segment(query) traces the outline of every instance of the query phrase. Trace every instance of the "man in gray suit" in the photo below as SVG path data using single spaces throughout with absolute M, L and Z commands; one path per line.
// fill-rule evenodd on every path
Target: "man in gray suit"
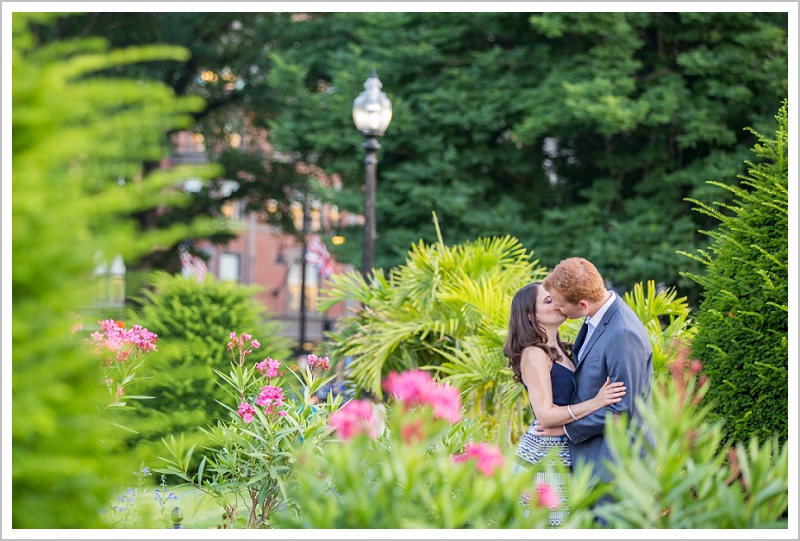
M 603 279 L 593 264 L 582 258 L 569 258 L 560 262 L 543 282 L 554 303 L 565 316 L 572 319 L 586 318 L 573 347 L 575 391 L 571 403 L 577 403 L 593 398 L 609 376 L 612 382 L 622 381 L 627 387 L 627 393 L 620 402 L 586 415 L 565 426 L 552 428 L 537 425 L 541 435 L 568 435 L 573 469 L 592 466 L 596 481 L 611 482 L 613 477 L 604 463 L 613 459 L 604 436 L 605 418 L 607 413 L 628 415 L 632 431 L 643 430 L 637 397 L 648 407 L 651 403 L 653 377 L 652 348 L 644 325 L 621 297 L 606 289 Z M 646 433 L 647 439 L 652 443 L 652 437 Z

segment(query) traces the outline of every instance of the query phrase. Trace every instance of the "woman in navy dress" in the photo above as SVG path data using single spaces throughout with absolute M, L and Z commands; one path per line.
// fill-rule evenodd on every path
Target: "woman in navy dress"
M 516 464 L 517 471 L 528 463 L 536 465 L 552 452 L 551 460 L 571 468 L 567 436 L 539 436 L 534 433 L 533 426 L 537 418 L 550 427 L 569 423 L 602 408 L 619 402 L 627 391 L 622 382 L 611 383 L 608 379 L 594 398 L 578 404 L 569 404 L 575 388 L 572 376 L 575 368 L 572 358 L 572 345 L 561 341 L 558 330 L 566 318 L 557 308 L 546 289 L 541 286 L 541 282 L 535 282 L 524 287 L 517 292 L 512 301 L 508 336 L 504 349 L 504 353 L 514 374 L 514 380 L 522 384 L 527 391 L 535 420 L 519 441 L 516 454 L 519 459 Z M 555 490 L 559 497 L 560 505 L 550 513 L 550 526 L 561 526 L 568 515 L 569 509 L 566 500 L 566 492 L 570 474 L 564 474 L 539 472 L 536 476 L 536 484 L 546 483 Z

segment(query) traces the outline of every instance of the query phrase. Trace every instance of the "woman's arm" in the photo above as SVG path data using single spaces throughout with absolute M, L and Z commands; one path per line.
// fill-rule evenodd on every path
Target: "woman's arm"
M 594 398 L 577 404 L 570 405 L 569 409 L 565 406 L 558 406 L 553 404 L 550 370 L 552 361 L 542 349 L 537 347 L 528 347 L 523 351 L 520 365 L 522 378 L 527 387 L 531 405 L 537 420 L 537 425 L 545 427 L 558 427 L 570 423 L 604 407 L 620 402 L 626 393 L 626 389 L 623 382 L 611 383 L 609 378 Z

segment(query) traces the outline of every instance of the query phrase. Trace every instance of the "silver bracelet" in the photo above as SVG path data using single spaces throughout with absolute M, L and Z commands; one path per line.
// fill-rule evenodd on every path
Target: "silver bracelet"
M 566 407 L 568 412 L 573 419 L 577 421 L 578 419 L 573 413 L 570 408 L 570 405 L 567 405 Z

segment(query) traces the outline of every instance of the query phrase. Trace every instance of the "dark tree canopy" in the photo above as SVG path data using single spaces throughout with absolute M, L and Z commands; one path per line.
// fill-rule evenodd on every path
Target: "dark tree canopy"
M 59 32 L 105 35 L 115 45 L 163 41 L 184 45 L 193 53 L 190 62 L 153 64 L 151 73 L 181 92 L 205 96 L 210 107 L 196 119 L 212 154 L 242 186 L 236 197 L 244 196 L 253 208 L 263 209 L 272 199 L 275 219 L 286 218 L 289 200 L 315 184 L 293 167 L 296 162 L 312 164 L 342 180 L 342 190 L 316 190 L 318 194 L 355 213 L 363 210 L 363 141 L 351 121 L 351 103 L 374 67 L 394 107 L 394 118 L 381 142 L 378 167 L 376 265 L 384 267 L 399 265 L 412 242 L 436 240 L 430 213 L 437 212 L 446 243 L 458 243 L 478 237 L 511 234 L 521 239 L 548 267 L 573 254 L 588 257 L 621 290 L 646 279 L 676 286 L 696 302 L 699 288 L 679 273 L 698 271 L 697 262 L 675 255 L 678 250 L 691 252 L 708 244 L 699 231 L 716 225 L 691 210 L 684 198 L 706 199 L 708 179 L 733 180 L 741 173 L 754 137 L 745 126 L 767 133 L 775 129 L 773 114 L 788 93 L 787 13 L 185 13 L 89 14 L 63 21 Z M 362 231 L 355 228 L 336 232 L 347 236 L 346 244 L 332 249 L 340 260 L 360 263 Z M 230 134 L 242 134 L 244 145 L 231 149 Z M 204 81 L 203 71 L 217 78 Z

